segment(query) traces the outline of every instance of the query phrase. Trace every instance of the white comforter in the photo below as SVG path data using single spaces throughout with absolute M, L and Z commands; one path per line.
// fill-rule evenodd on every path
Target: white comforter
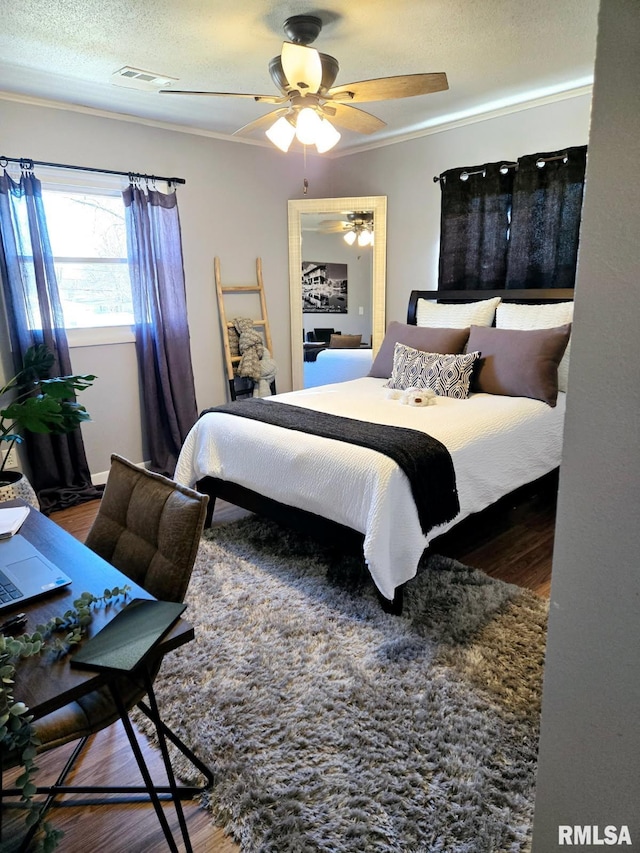
M 381 453 L 335 440 L 304 434 L 228 414 L 210 413 L 199 419 L 187 436 L 176 467 L 175 480 L 191 486 L 205 476 L 218 477 L 245 486 L 263 495 L 336 521 L 364 533 L 364 556 L 376 586 L 385 597 L 392 600 L 395 588 L 415 576 L 420 556 L 430 540 L 470 514 L 482 510 L 510 491 L 551 471 L 560 464 L 565 397 L 561 392 L 555 409 L 532 399 L 476 394 L 463 401 L 440 397 L 429 407 L 409 407 L 387 397 L 384 379 L 365 378 L 278 395 L 268 399 L 358 419 L 423 430 L 444 443 L 453 458 L 461 511 L 454 521 L 433 529 L 426 537 L 422 532 L 407 477 L 393 461 Z

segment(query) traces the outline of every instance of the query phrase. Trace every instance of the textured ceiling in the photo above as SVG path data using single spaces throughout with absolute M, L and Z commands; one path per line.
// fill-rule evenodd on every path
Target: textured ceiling
M 268 72 L 268 61 L 280 52 L 285 18 L 304 13 L 319 15 L 325 25 L 314 46 L 339 60 L 338 84 L 391 75 L 446 71 L 450 89 L 445 92 L 399 100 L 365 104 L 363 108 L 387 122 L 387 127 L 371 137 L 345 132 L 336 152 L 414 133 L 438 123 L 586 85 L 592 80 L 598 0 L 370 0 L 360 3 L 329 0 L 319 7 L 306 1 L 263 3 L 257 0 L 51 0 L 5 0 L 0 31 L 0 92 L 43 98 L 187 127 L 226 136 L 270 110 L 271 106 L 241 99 L 167 95 L 113 86 L 110 76 L 124 65 L 176 78 L 175 88 L 270 94 L 277 92 Z

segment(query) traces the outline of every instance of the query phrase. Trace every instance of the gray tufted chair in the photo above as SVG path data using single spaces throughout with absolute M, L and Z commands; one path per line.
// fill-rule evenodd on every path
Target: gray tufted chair
M 184 601 L 206 516 L 209 497 L 140 467 L 113 453 L 107 482 L 98 513 L 86 540 L 86 545 L 157 599 L 178 602 Z M 89 737 L 118 720 L 120 716 L 109 689 L 105 686 L 34 722 L 40 745 L 37 752 L 46 751 L 75 740 L 80 740 L 70 760 L 54 785 L 44 790 L 51 798 L 66 791 L 81 792 L 80 788 L 65 788 L 63 782 Z M 146 713 L 148 709 L 143 701 L 146 690 L 128 679 L 120 683 L 120 695 L 127 711 L 137 705 Z M 212 783 L 210 772 L 174 734 L 163 725 L 165 733 Z M 16 764 L 17 757 L 4 753 L 1 766 L 6 769 Z M 120 792 L 140 793 L 139 789 L 119 788 Z M 157 674 L 159 663 L 151 677 Z

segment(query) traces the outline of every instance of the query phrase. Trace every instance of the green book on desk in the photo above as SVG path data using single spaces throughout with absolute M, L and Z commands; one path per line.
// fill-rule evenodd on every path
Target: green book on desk
M 153 600 L 134 599 L 92 638 L 82 643 L 80 648 L 70 660 L 70 666 L 101 671 L 106 670 L 128 672 L 133 670 L 179 618 L 186 608 L 186 604 Z

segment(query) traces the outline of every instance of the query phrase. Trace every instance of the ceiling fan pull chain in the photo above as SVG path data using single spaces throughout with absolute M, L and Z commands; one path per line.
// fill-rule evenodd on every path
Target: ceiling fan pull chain
M 303 179 L 303 195 L 307 195 L 308 191 L 309 183 L 306 175 Z M 307 167 L 306 158 L 306 152 L 307 148 L 305 144 L 303 147 L 303 172 L 306 173 L 306 165 Z

